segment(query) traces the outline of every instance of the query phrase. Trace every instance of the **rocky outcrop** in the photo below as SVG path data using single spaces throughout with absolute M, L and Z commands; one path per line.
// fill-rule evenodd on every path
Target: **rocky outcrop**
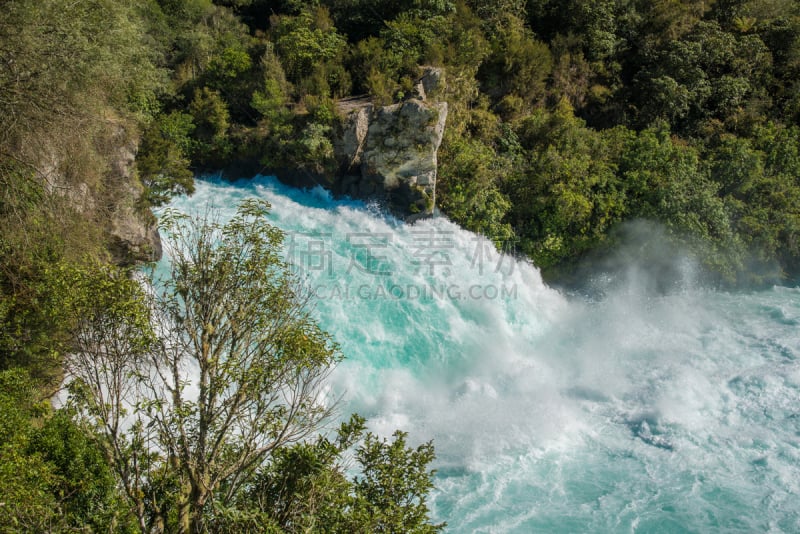
M 109 240 L 108 247 L 114 262 L 124 265 L 140 262 L 156 261 L 161 258 L 162 252 L 161 242 L 157 227 L 157 221 L 149 209 L 143 208 L 141 198 L 144 193 L 144 188 L 135 175 L 134 170 L 136 151 L 136 144 L 132 140 L 125 141 L 121 139 L 112 158 L 105 182 L 115 191 L 111 208 L 107 231 Z
M 51 192 L 62 195 L 68 202 L 70 207 L 85 218 L 88 224 L 96 224 L 101 220 L 104 240 L 112 262 L 119 265 L 130 265 L 140 262 L 156 261 L 161 258 L 162 248 L 155 217 L 141 200 L 145 189 L 135 174 L 136 141 L 122 125 L 112 123 L 92 138 L 83 149 L 83 157 L 91 162 L 91 171 L 84 174 L 71 172 L 65 162 L 70 156 L 56 149 L 44 150 L 39 155 L 41 176 L 45 185 Z
M 410 99 L 389 106 L 377 107 L 367 102 L 346 101 L 340 108 L 348 112 L 334 143 L 335 154 L 340 167 L 339 175 L 333 187 L 336 193 L 362 198 L 378 198 L 386 200 L 392 210 L 404 216 L 417 217 L 431 212 L 435 201 L 437 165 L 437 153 L 442 140 L 447 114 L 447 102 L 434 100 L 443 83 L 442 69 L 426 68 Z

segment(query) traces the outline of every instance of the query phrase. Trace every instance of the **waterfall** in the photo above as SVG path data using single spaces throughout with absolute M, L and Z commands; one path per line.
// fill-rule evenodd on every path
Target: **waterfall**
M 461 229 L 442 217 L 405 224 L 362 202 L 333 200 L 323 190 L 303 191 L 288 188 L 269 177 L 231 183 L 218 180 L 198 181 L 195 195 L 173 199 L 172 207 L 190 212 L 212 205 L 231 215 L 240 199 L 254 194 L 272 203 L 271 221 L 286 232 L 284 254 L 313 295 L 314 314 L 341 346 L 346 358 L 332 376 L 331 393 L 343 396 L 342 417 L 354 411 L 366 416 L 372 430 L 388 435 L 396 428 L 409 432 L 412 443 L 433 439 L 437 454 L 436 490 L 431 502 L 436 521 L 447 521 L 451 532 L 756 531 L 800 531 L 800 364 L 800 290 L 780 287 L 752 293 L 720 293 L 692 284 L 690 266 L 683 284 L 667 292 L 653 291 L 646 271 L 632 267 L 622 281 L 608 286 L 601 299 L 567 296 L 545 285 L 536 267 L 509 254 L 499 254 L 488 240 Z

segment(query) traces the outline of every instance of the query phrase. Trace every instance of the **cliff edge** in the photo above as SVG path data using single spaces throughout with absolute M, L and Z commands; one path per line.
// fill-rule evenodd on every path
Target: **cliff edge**
M 118 265 L 127 265 L 160 260 L 162 253 L 161 242 L 157 227 L 157 220 L 143 200 L 144 188 L 137 176 L 135 169 L 138 137 L 120 122 L 111 121 L 103 127 L 88 135 L 79 157 L 88 162 L 86 172 L 77 172 L 70 167 L 76 164 L 70 160 L 72 156 L 62 148 L 51 144 L 37 154 L 28 155 L 32 162 L 38 155 L 41 180 L 50 191 L 64 198 L 72 209 L 83 217 L 86 222 L 100 231 L 99 235 L 109 256 L 108 260 Z

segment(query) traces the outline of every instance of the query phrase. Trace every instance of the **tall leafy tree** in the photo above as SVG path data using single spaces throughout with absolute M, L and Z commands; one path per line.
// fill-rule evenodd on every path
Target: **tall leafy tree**
M 283 233 L 266 222 L 267 204 L 247 200 L 228 224 L 217 223 L 211 215 L 198 220 L 169 211 L 162 218 L 172 265 L 169 277 L 161 282 L 163 289 L 150 295 L 156 332 L 149 331 L 148 313 L 131 292 L 129 300 L 111 307 L 101 298 L 119 288 L 130 292 L 123 280 L 99 293 L 95 313 L 88 313 L 77 334 L 78 349 L 69 365 L 86 416 L 105 440 L 107 454 L 125 488 L 143 531 L 165 526 L 180 533 L 201 532 L 210 506 L 227 504 L 277 448 L 304 439 L 319 429 L 331 409 L 322 395 L 323 380 L 340 357 L 339 349 L 308 315 L 304 297 L 278 253 Z

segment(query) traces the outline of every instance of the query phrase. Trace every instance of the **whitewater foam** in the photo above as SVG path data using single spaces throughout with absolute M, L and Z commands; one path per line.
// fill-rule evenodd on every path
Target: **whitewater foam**
M 555 532 L 800 531 L 800 418 L 796 408 L 800 385 L 800 335 L 800 291 L 786 287 L 746 294 L 719 293 L 697 287 L 693 263 L 679 257 L 676 269 L 688 282 L 670 291 L 657 291 L 647 272 L 632 265 L 627 278 L 606 284 L 599 299 L 568 298 L 543 284 L 537 269 L 523 261 L 498 254 L 486 241 L 440 218 L 407 225 L 359 202 L 334 200 L 323 190 L 307 192 L 286 188 L 269 177 L 229 184 L 218 180 L 198 181 L 194 197 L 174 200 L 173 207 L 189 211 L 208 202 L 231 214 L 239 200 L 252 194 L 267 199 L 273 206 L 271 218 L 294 242 L 285 252 L 309 285 L 340 290 L 315 300 L 315 314 L 341 345 L 347 359 L 332 376 L 331 391 L 344 396 L 343 415 L 354 410 L 369 418 L 370 428 L 387 435 L 397 428 L 410 432 L 412 442 L 435 440 L 438 474 L 432 505 L 437 520 L 447 520 L 451 532 Z M 410 289 L 439 284 L 459 289 L 413 296 Z M 394 286 L 405 293 L 392 296 Z

